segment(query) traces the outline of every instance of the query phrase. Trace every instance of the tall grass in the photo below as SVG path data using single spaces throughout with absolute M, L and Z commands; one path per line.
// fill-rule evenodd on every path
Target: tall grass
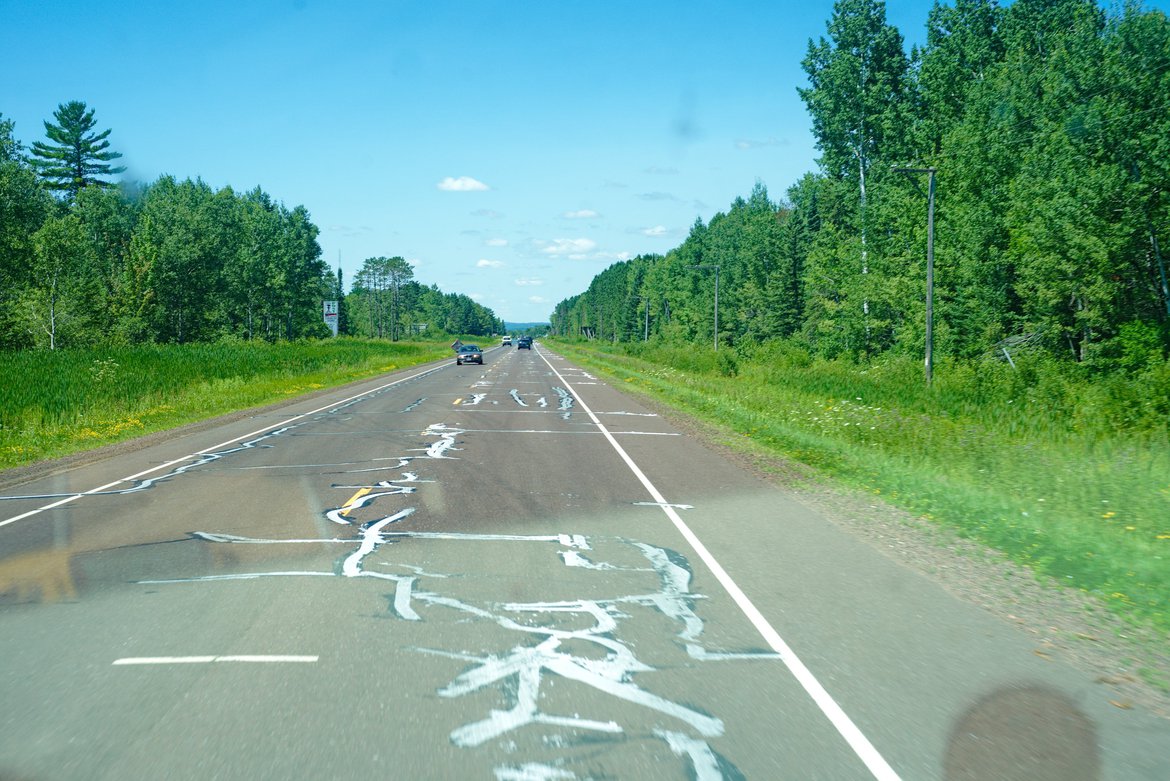
M 1120 614 L 1170 631 L 1170 364 L 1157 364 L 1134 376 L 1091 377 L 1076 368 L 1024 358 L 1015 370 L 1003 363 L 942 363 L 936 367 L 934 387 L 926 388 L 920 362 L 894 356 L 867 366 L 817 359 L 790 344 L 767 344 L 738 354 L 650 344 L 622 347 L 557 343 L 557 349 L 680 407 L 729 427 L 765 449 L 797 460 L 1000 549 L 1022 563 L 1065 584 L 1098 594 Z
M 82 450 L 235 410 L 242 409 L 450 355 L 446 344 L 423 342 L 392 343 L 347 338 L 293 343 L 234 342 L 184 345 L 160 345 L 92 350 L 0 352 L 0 469 Z

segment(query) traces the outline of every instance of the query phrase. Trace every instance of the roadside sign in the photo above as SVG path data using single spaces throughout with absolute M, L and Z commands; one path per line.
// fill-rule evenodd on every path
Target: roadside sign
M 323 303 L 323 316 L 325 324 L 330 328 L 334 337 L 338 336 L 338 322 L 339 302 L 336 300 L 325 300 Z

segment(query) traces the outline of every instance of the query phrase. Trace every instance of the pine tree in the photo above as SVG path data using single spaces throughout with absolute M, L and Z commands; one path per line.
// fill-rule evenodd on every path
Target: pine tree
M 87 110 L 85 102 L 72 101 L 59 105 L 54 114 L 57 124 L 44 122 L 47 137 L 52 143 L 34 142 L 32 149 L 33 157 L 31 161 L 49 189 L 65 192 L 71 202 L 79 191 L 90 185 L 105 187 L 111 186 L 110 182 L 100 178 L 125 171 L 125 166 L 113 167 L 107 163 L 121 157 L 120 153 L 108 151 L 110 129 L 97 133 L 92 132 L 96 124 L 93 109 Z

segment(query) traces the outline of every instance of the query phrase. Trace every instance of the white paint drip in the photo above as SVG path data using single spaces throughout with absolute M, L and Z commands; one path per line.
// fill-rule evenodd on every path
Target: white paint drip
M 548 402 L 545 396 L 541 395 L 537 401 L 537 405 L 542 408 L 546 408 L 548 406 Z
M 566 389 L 559 387 L 555 387 L 554 390 L 560 398 L 559 407 L 564 413 L 562 417 L 567 420 L 570 418 L 572 408 L 574 404 L 574 398 Z
M 478 405 L 486 398 L 487 394 L 481 393 L 474 393 L 471 399 L 462 402 L 461 406 L 473 406 Z
M 566 566 L 594 570 L 614 570 L 618 569 L 609 563 L 603 562 L 598 564 L 591 561 L 574 550 L 568 551 L 561 551 L 560 554 Z
M 415 611 L 411 603 L 412 589 L 417 578 L 412 576 L 401 576 L 373 571 L 362 570 L 357 575 L 361 577 L 370 577 L 395 582 L 396 588 L 393 603 L 394 611 L 402 618 L 406 620 L 421 621 L 421 617 Z
M 591 549 L 585 536 L 577 534 L 572 535 L 560 534 L 557 538 L 560 543 L 565 546 L 586 550 Z
M 183 656 L 161 657 L 134 657 L 115 660 L 111 665 L 118 666 L 180 664 L 202 664 L 228 662 L 251 663 L 315 663 L 319 660 L 319 656 L 293 655 L 228 655 L 226 656 Z
M 266 539 L 245 537 L 231 534 L 196 531 L 190 533 L 191 538 L 199 539 L 207 542 L 239 544 L 274 544 L 335 543 L 350 544 L 354 541 L 334 538 L 330 539 L 319 538 L 311 539 Z
M 636 413 L 621 411 L 615 411 L 613 412 L 597 412 L 596 415 L 625 416 L 648 417 L 660 417 L 655 413 Z
M 363 559 L 375 550 L 380 545 L 387 541 L 380 532 L 384 527 L 410 516 L 416 508 L 405 508 L 397 513 L 363 527 L 361 542 L 358 550 L 345 559 L 342 566 L 342 574 L 347 577 L 357 577 L 361 572 L 361 564 Z
M 459 728 L 450 733 L 452 742 L 462 747 L 474 747 L 518 728 L 535 723 L 553 723 L 585 729 L 605 731 L 621 730 L 616 723 L 541 713 L 538 708 L 539 688 L 544 670 L 590 686 L 606 694 L 683 721 L 704 736 L 715 736 L 723 733 L 722 721 L 651 693 L 630 682 L 633 674 L 654 669 L 638 660 L 629 647 L 609 636 L 617 627 L 615 617 L 601 603 L 590 600 L 550 603 L 510 604 L 502 606 L 503 611 L 545 614 L 568 613 L 593 617 L 594 625 L 585 629 L 569 630 L 520 624 L 507 617 L 450 598 L 420 593 L 418 599 L 493 620 L 505 629 L 546 636 L 536 647 L 518 646 L 504 656 L 492 655 L 478 659 L 479 664 L 459 676 L 439 692 L 440 696 L 452 698 L 466 695 L 508 679 L 516 679 L 515 705 L 509 710 L 491 710 L 486 718 Z M 558 650 L 567 641 L 587 642 L 602 647 L 606 654 L 600 659 L 575 656 Z
M 510 395 L 519 406 L 524 407 L 528 407 L 527 403 L 522 400 L 517 389 L 513 389 L 509 391 Z
M 438 459 L 452 458 L 444 454 L 449 450 L 455 449 L 455 438 L 464 430 L 450 428 L 444 424 L 431 424 L 423 434 L 425 436 L 439 436 L 440 440 L 434 443 L 426 449 L 427 458 Z
M 318 571 L 279 571 L 277 572 L 245 573 L 201 576 L 189 578 L 139 580 L 134 583 L 141 585 L 159 585 L 204 582 L 246 580 L 253 580 L 271 577 L 336 577 L 337 573 Z
M 399 456 L 394 459 L 380 458 L 371 459 L 372 461 L 387 460 L 397 460 L 397 464 L 395 468 L 401 468 L 410 464 L 416 458 L 413 456 Z M 344 474 L 357 474 L 371 472 L 376 472 L 385 471 L 386 467 L 375 467 L 355 470 L 346 470 Z
M 705 741 L 695 739 L 685 734 L 656 728 L 653 733 L 666 741 L 672 751 L 678 756 L 686 756 L 690 759 L 694 773 L 693 778 L 697 781 L 722 781 L 723 775 L 719 769 L 718 760 L 711 748 Z
M 332 522 L 342 525 L 347 525 L 351 522 L 341 515 L 365 506 L 376 499 L 387 496 L 396 495 L 406 495 L 414 493 L 417 489 L 409 486 L 392 486 L 393 490 L 374 493 L 366 493 L 354 499 L 342 507 L 331 510 L 326 513 L 326 517 Z M 389 483 L 383 483 L 379 485 L 389 486 Z
M 534 763 L 527 763 L 518 767 L 503 766 L 493 769 L 497 781 L 572 781 L 578 777 L 572 772 L 552 766 Z

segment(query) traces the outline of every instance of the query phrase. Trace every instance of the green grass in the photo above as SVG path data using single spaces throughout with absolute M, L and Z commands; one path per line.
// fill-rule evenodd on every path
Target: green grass
M 815 359 L 790 344 L 764 345 L 745 354 L 653 345 L 604 346 L 556 341 L 554 349 L 700 418 L 728 427 L 765 450 L 798 461 L 1001 550 L 1038 573 L 1101 597 L 1115 612 L 1138 623 L 1170 630 L 1170 365 L 1158 365 L 1137 376 L 1092 378 L 1073 368 L 1042 362 L 1018 363 L 1018 371 L 997 362 L 937 365 L 933 388 L 925 388 L 919 362 L 895 357 L 867 366 Z
M 65 351 L 29 351 L 0 354 L 0 468 L 8 468 L 81 451 L 233 411 L 262 405 L 451 355 L 447 343 L 374 341 L 344 338 L 335 340 L 286 343 L 240 342 Z

